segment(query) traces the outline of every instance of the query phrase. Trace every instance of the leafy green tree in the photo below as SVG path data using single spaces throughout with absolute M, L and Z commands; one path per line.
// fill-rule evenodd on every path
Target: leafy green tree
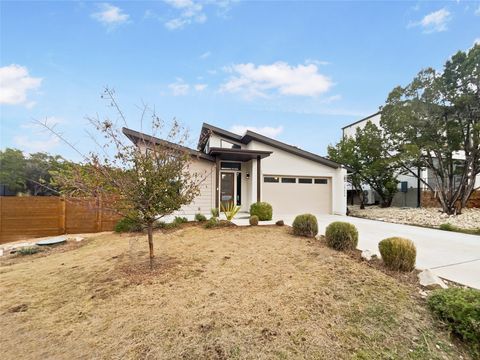
M 26 191 L 26 160 L 21 150 L 7 148 L 3 151 L 0 150 L 0 184 L 5 185 L 12 191 L 17 193 Z
M 142 117 L 148 113 L 152 116 L 149 127 L 155 135 L 164 135 L 164 140 L 151 136 L 138 139 L 135 146 L 122 134 L 121 128 L 113 121 L 96 118 L 88 119 L 105 142 L 101 143 L 97 141 L 98 149 L 87 155 L 82 155 L 85 161 L 80 165 L 74 165 L 56 175 L 56 181 L 62 188 L 65 193 L 77 196 L 100 196 L 107 199 L 110 209 L 123 216 L 134 221 L 147 230 L 150 258 L 150 264 L 152 268 L 154 255 L 153 240 L 154 223 L 191 202 L 199 194 L 200 184 L 205 178 L 203 174 L 195 172 L 190 168 L 191 156 L 187 148 L 183 147 L 188 135 L 186 131 L 175 121 L 169 127 L 154 112 L 145 106 Z M 125 125 L 126 120 L 113 95 L 113 91 L 107 88 L 102 96 L 112 105 Z M 71 146 L 78 151 L 69 141 L 45 123 L 43 125 Z
M 41 152 L 31 154 L 26 160 L 25 173 L 25 178 L 28 192 L 32 195 L 36 196 L 41 195 L 58 195 L 60 190 L 53 182 L 52 175 L 68 166 L 68 162 L 59 155 L 54 155 L 54 156 Z
M 350 176 L 350 180 L 353 186 L 358 192 L 362 191 L 362 184 L 367 184 L 380 196 L 380 207 L 389 207 L 397 191 L 398 185 L 396 178 L 396 174 L 398 167 L 395 161 L 389 156 L 386 142 L 384 140 L 382 130 L 370 121 L 368 121 L 364 128 L 357 128 L 355 137 L 347 137 L 343 139 L 335 146 L 329 146 L 328 151 L 329 156 L 333 160 L 348 166 L 354 171 Z
M 436 194 L 444 212 L 450 215 L 459 212 L 465 206 L 475 187 L 475 178 L 480 172 L 480 45 L 477 44 L 466 53 L 460 51 L 447 61 L 442 73 L 430 68 L 420 71 L 410 84 L 404 87 L 398 86 L 390 93 L 382 110 L 381 125 L 385 132 L 385 136 L 389 144 L 391 154 L 406 172 L 418 177 L 417 173 L 411 169 L 418 166 L 428 169 L 433 179 L 433 183 L 420 178 L 423 184 Z

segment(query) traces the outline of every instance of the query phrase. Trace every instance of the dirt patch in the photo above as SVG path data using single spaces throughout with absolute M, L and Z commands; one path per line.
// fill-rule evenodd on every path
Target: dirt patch
M 2 359 L 69 358 L 182 359 L 276 359 L 280 358 L 363 359 L 405 358 L 420 359 L 468 359 L 468 352 L 450 341 L 447 333 L 437 328 L 423 302 L 418 299 L 417 287 L 389 276 L 369 265 L 323 246 L 320 241 L 292 236 L 287 227 L 240 227 L 205 229 L 201 225 L 182 228 L 172 233 L 155 233 L 156 268 L 149 274 L 147 238 L 143 234 L 104 235 L 73 251 L 61 252 L 11 265 L 0 281 L 0 329 L 8 329 L 8 336 L 1 337 Z M 26 311 L 12 312 L 8 311 L 19 304 L 28 304 Z

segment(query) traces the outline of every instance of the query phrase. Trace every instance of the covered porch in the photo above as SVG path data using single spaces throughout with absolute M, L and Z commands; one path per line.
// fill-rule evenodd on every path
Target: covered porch
M 270 151 L 262 151 L 242 149 L 226 148 L 220 148 L 214 147 L 209 149 L 209 154 L 215 158 L 216 163 L 215 204 L 216 208 L 220 208 L 221 204 L 231 203 L 233 201 L 235 205 L 240 206 L 242 211 L 248 211 L 251 204 L 262 200 L 261 189 L 262 165 L 262 160 L 273 153 Z

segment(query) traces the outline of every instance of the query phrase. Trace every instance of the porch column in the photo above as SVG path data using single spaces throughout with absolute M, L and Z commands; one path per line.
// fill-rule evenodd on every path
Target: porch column
M 260 156 L 257 156 L 257 202 L 260 202 L 261 200 L 261 160 Z
M 215 179 L 215 208 L 219 209 L 219 192 L 220 188 L 219 184 L 220 172 L 220 162 L 219 158 L 216 158 L 216 166 L 215 174 L 216 172 Z

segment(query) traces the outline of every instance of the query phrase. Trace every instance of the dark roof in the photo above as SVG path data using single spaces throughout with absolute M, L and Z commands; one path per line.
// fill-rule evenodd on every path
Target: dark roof
M 280 149 L 298 156 L 314 161 L 333 168 L 340 168 L 342 165 L 324 157 L 318 155 L 273 139 L 249 130 L 242 136 L 230 132 L 211 125 L 204 123 L 202 129 L 198 146 L 199 151 L 204 149 L 209 132 L 212 132 L 244 144 L 248 144 L 250 141 L 255 140 Z
M 213 155 L 220 158 L 221 160 L 242 161 L 247 161 L 253 159 L 257 159 L 258 157 L 263 158 L 270 156 L 273 153 L 270 151 L 262 151 L 243 149 L 225 148 L 213 147 L 209 149 L 209 154 Z
M 215 158 L 202 152 L 177 144 L 149 135 L 127 128 L 123 127 L 122 130 L 123 134 L 127 136 L 136 146 L 139 140 L 143 141 L 148 144 L 153 144 L 162 145 L 167 147 L 176 148 L 186 151 L 193 156 L 204 159 L 210 161 L 215 161 Z
M 381 114 L 381 111 L 379 111 L 375 113 L 366 117 L 349 124 L 343 127 L 342 126 L 342 130 L 346 128 L 357 124 L 367 120 L 379 114 Z

